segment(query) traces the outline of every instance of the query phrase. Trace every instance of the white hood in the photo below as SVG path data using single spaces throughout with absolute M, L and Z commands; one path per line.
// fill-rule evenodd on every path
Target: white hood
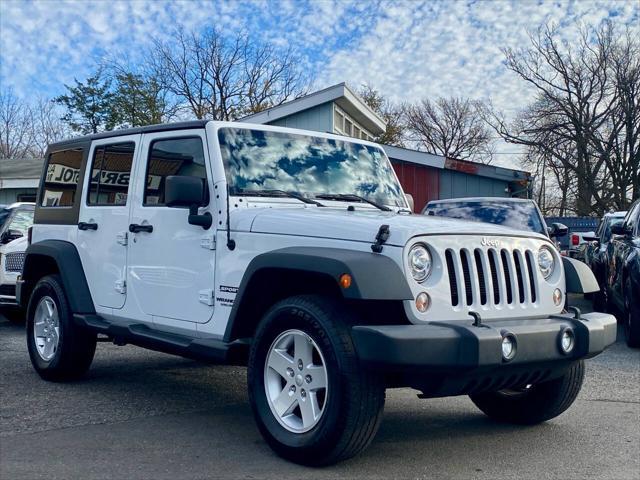
M 386 243 L 389 245 L 404 246 L 410 238 L 420 235 L 443 234 L 473 234 L 499 236 L 522 236 L 549 240 L 541 234 L 527 231 L 517 231 L 513 229 L 491 224 L 420 215 L 398 214 L 394 212 L 386 212 L 365 208 L 358 208 L 354 211 L 348 211 L 344 208 L 290 208 L 240 209 L 232 212 L 232 230 L 248 230 L 252 232 L 350 240 L 372 243 L 381 225 L 389 225 L 390 236 Z

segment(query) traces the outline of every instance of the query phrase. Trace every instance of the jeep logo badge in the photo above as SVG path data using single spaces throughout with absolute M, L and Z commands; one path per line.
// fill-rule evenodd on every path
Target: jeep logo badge
M 481 244 L 483 246 L 488 246 L 498 248 L 500 245 L 500 240 L 487 237 L 482 237 Z

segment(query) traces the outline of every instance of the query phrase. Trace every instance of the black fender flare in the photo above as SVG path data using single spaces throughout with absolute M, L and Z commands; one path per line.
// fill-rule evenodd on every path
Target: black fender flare
M 566 289 L 567 293 L 592 293 L 600 290 L 596 277 L 590 268 L 584 263 L 575 259 L 563 256 L 562 259 L 565 273 Z
M 45 240 L 31 244 L 27 247 L 23 271 L 19 302 L 21 306 L 26 307 L 29 301 L 30 295 L 37 281 L 44 275 L 52 273 L 48 267 L 54 263 L 61 278 L 72 312 L 90 314 L 95 312 L 95 308 L 78 251 L 73 243 L 61 240 Z
M 352 280 L 350 288 L 339 288 L 344 299 L 365 300 L 409 300 L 414 297 L 401 268 L 393 260 L 386 256 L 374 253 L 336 248 L 318 247 L 288 247 L 258 255 L 249 264 L 244 274 L 236 295 L 225 331 L 224 340 L 231 341 L 235 335 L 234 325 L 242 308 L 244 298 L 255 275 L 264 269 L 276 269 L 318 274 L 332 279 L 338 287 L 340 277 L 344 274 L 349 274 Z

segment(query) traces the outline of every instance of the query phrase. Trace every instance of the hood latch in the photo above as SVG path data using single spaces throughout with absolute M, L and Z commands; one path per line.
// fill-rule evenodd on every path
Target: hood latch
M 371 248 L 374 253 L 381 253 L 383 249 L 383 244 L 388 240 L 390 233 L 389 225 L 381 225 L 375 238 L 375 243 L 371 245 Z

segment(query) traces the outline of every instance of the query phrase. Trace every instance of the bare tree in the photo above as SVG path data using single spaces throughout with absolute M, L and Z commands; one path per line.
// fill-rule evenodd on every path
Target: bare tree
M 71 131 L 61 119 L 63 114 L 57 104 L 52 100 L 41 97 L 37 99 L 31 110 L 32 144 L 30 149 L 32 154 L 37 157 L 44 157 L 45 152 L 49 144 L 54 143 L 70 136 L 71 136 Z
M 33 139 L 33 129 L 31 123 L 31 110 L 28 104 L 17 97 L 11 89 L 3 89 L 0 93 L 0 158 L 20 158 L 30 156 Z
M 406 119 L 409 138 L 415 142 L 418 148 L 431 153 L 451 158 L 469 159 L 489 164 L 492 158 L 492 147 L 490 129 L 485 123 L 482 116 L 479 112 L 481 105 L 468 99 L 456 98 L 439 98 L 434 101 L 425 99 L 416 104 L 406 106 Z
M 156 40 L 150 56 L 155 71 L 164 71 L 164 84 L 171 93 L 181 100 L 188 111 L 198 119 L 231 120 L 274 106 L 307 93 L 309 84 L 308 78 L 298 66 L 299 62 L 291 50 L 280 51 L 270 44 L 260 44 L 252 41 L 245 32 L 227 36 L 215 29 L 210 29 L 201 34 L 188 33 L 180 29 L 175 32 L 171 41 Z
M 402 147 L 404 145 L 406 125 L 404 123 L 404 110 L 402 105 L 397 105 L 392 102 L 381 93 L 370 85 L 366 84 L 361 87 L 358 93 L 367 105 L 385 120 L 387 125 L 385 132 L 374 139 L 378 143 Z
M 537 93 L 536 101 L 522 112 L 514 122 L 508 124 L 502 115 L 492 113 L 484 116 L 505 141 L 527 146 L 531 154 L 547 157 L 558 168 L 567 172 L 560 174 L 560 178 L 570 178 L 569 184 L 559 186 L 573 205 L 562 205 L 579 215 L 600 214 L 611 208 L 625 209 L 632 198 L 640 193 L 638 185 L 638 98 L 640 74 L 638 64 L 638 42 L 629 33 L 625 38 L 617 34 L 612 24 L 606 24 L 596 30 L 583 28 L 579 43 L 572 45 L 561 42 L 554 28 L 546 25 L 530 37 L 531 46 L 522 50 L 504 49 L 507 67 L 536 89 Z

